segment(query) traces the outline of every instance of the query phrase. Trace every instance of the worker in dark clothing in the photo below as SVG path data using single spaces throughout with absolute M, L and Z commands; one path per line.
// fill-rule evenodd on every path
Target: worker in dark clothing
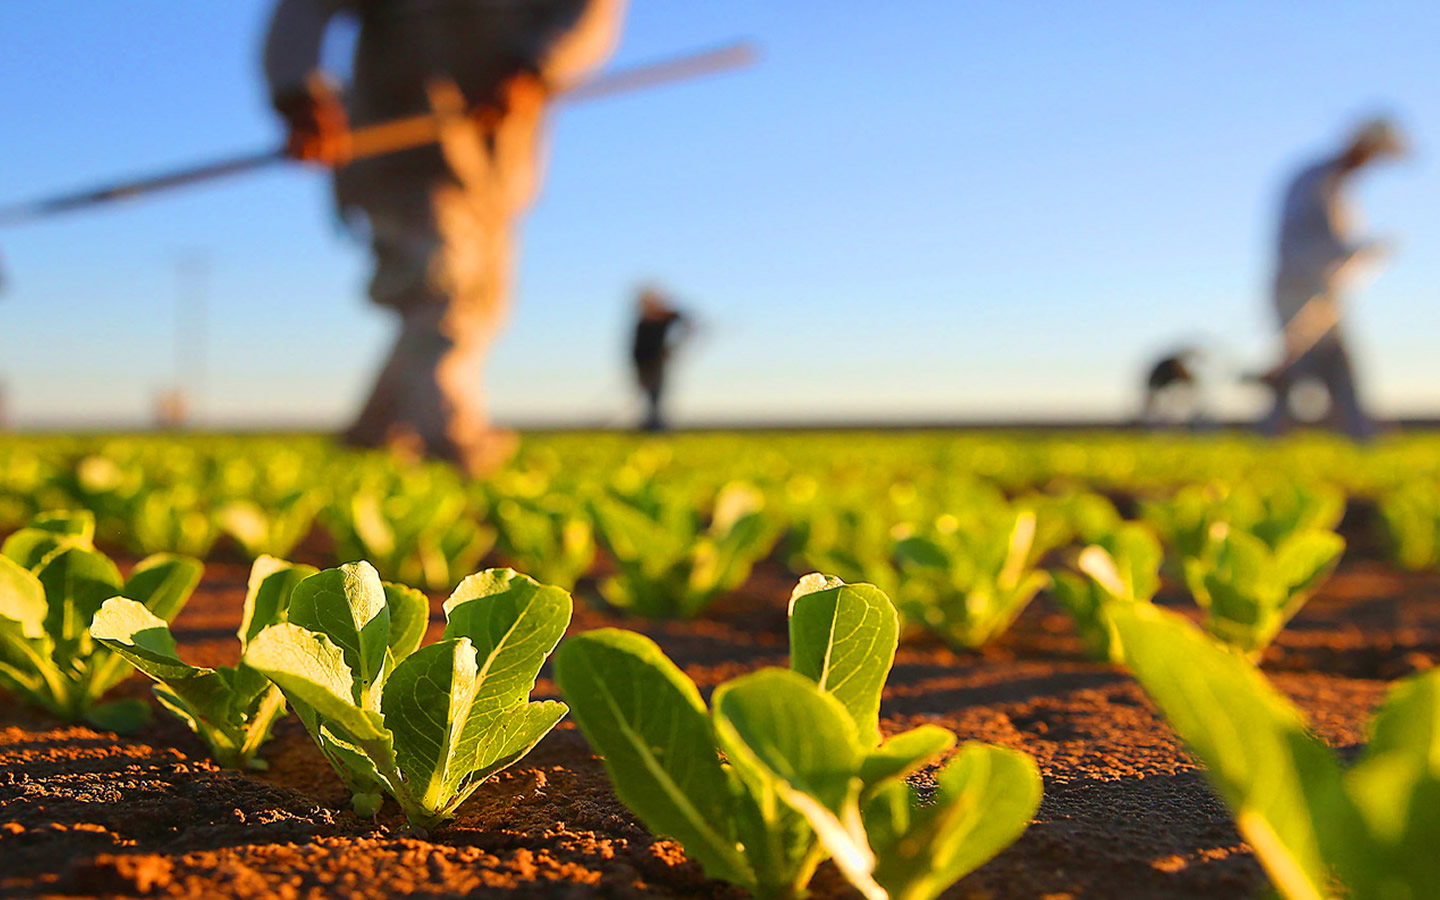
M 648 410 L 642 426 L 644 430 L 653 432 L 665 430 L 662 408 L 662 398 L 667 364 L 674 350 L 689 337 L 693 326 L 690 320 L 672 307 L 666 297 L 652 286 L 641 290 L 639 301 L 639 316 L 635 330 L 632 351 L 637 380 L 646 397 Z

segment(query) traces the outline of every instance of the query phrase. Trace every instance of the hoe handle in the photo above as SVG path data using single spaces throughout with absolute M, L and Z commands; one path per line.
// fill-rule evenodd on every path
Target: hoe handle
M 260 151 L 154 175 L 64 194 L 0 209 L 0 227 L 25 223 L 50 216 L 187 185 L 205 182 L 261 169 L 289 159 L 283 149 Z M 557 91 L 555 101 L 568 103 L 587 101 L 654 87 L 747 66 L 756 59 L 756 50 L 746 41 L 715 49 L 618 71 Z M 351 133 L 351 160 L 391 153 L 436 142 L 443 124 L 452 117 L 449 112 L 432 112 L 358 128 Z

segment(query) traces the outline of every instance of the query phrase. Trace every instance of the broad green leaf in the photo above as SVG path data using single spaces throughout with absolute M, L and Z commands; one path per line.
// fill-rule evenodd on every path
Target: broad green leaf
M 1131 585 L 1125 579 L 1113 556 L 1103 546 L 1091 545 L 1082 550 L 1077 559 L 1077 567 L 1113 598 L 1124 600 L 1132 599 L 1133 591 Z
M 853 719 L 837 698 L 820 690 L 813 681 L 796 672 L 780 669 L 766 669 L 728 681 L 716 689 L 713 699 L 716 734 L 729 759 L 746 771 L 780 779 L 815 798 L 838 816 L 854 793 L 864 755 Z
M 1345 776 L 1346 792 L 1364 823 L 1367 840 L 1358 841 L 1353 833 L 1337 832 L 1330 851 L 1339 862 L 1346 883 L 1355 897 L 1416 898 L 1440 896 L 1440 855 L 1434 853 L 1440 833 L 1440 669 L 1395 683 L 1371 726 L 1372 736 L 1361 760 Z
M 69 538 L 74 538 L 86 546 L 92 546 L 95 529 L 95 516 L 90 510 L 59 510 L 37 514 L 27 525 L 26 528 Z
M 710 876 L 740 884 L 754 883 L 749 867 L 737 848 L 733 822 L 736 799 L 719 758 L 710 719 L 694 683 L 683 674 L 649 638 L 630 632 L 609 628 L 589 631 L 566 640 L 554 654 L 554 675 L 583 733 L 603 758 L 616 794 L 654 833 L 677 839 Z
M 376 800 L 374 808 L 377 812 L 384 793 L 390 790 L 390 786 L 378 770 L 375 762 L 363 747 L 336 731 L 328 721 L 317 718 L 313 710 L 308 710 L 309 722 L 305 713 L 308 707 L 296 704 L 292 698 L 291 705 L 311 732 L 322 752 L 331 763 L 332 767 L 354 796 L 352 802 L 358 815 L 367 815 L 359 811 L 360 807 L 369 802 L 364 795 L 378 795 L 381 800 Z
M 414 653 L 420 646 L 429 624 L 429 600 L 423 592 L 402 585 L 386 582 L 383 586 L 390 617 L 389 647 L 392 657 L 397 663 Z
M 1282 581 L 1291 588 L 1291 593 L 1304 596 L 1317 587 L 1330 573 L 1344 552 L 1345 542 L 1341 536 L 1328 531 L 1310 531 L 1291 535 L 1281 542 L 1275 553 L 1275 559 Z
M 36 515 L 26 527 L 10 535 L 0 547 L 0 554 L 33 572 L 51 555 L 63 547 L 76 546 L 92 550 L 95 525 L 93 513 L 86 511 L 57 511 Z
M 76 546 L 63 549 L 49 558 L 37 574 L 45 590 L 48 607 L 45 623 L 45 631 L 56 640 L 63 654 L 79 652 L 92 617 L 105 600 L 122 592 L 122 582 L 119 571 L 110 560 L 96 551 Z
M 249 576 L 241 624 L 236 634 L 244 648 L 264 627 L 283 621 L 294 588 L 303 580 L 317 573 L 315 567 L 291 563 L 268 555 L 261 555 L 253 563 Z
M 39 579 L 23 566 L 7 557 L 0 555 L 0 616 L 16 623 L 22 635 L 30 639 L 39 639 L 45 637 L 45 623 L 48 609 L 44 588 Z
M 792 594 L 789 611 L 791 667 L 837 698 L 855 721 L 858 738 L 866 748 L 879 744 L 878 718 L 881 694 L 894 659 L 898 640 L 898 614 L 884 593 L 872 585 L 851 585 L 813 573 L 802 578 Z
M 938 726 L 926 724 L 894 736 L 869 753 L 861 764 L 860 776 L 867 790 L 888 780 L 903 777 L 940 756 L 954 746 L 956 738 L 952 732 Z
M 392 740 L 380 712 L 359 708 L 354 699 L 354 678 L 341 649 L 326 636 L 292 623 L 282 623 L 266 627 L 248 646 L 242 659 L 245 664 L 263 673 L 280 687 L 288 697 L 299 701 L 341 729 L 370 752 L 377 754 L 383 767 L 393 766 Z
M 475 749 L 474 767 L 468 772 L 455 771 L 456 785 L 473 789 L 486 779 L 521 759 L 568 714 L 571 708 L 557 700 L 541 700 L 523 704 L 495 716 L 480 730 L 481 738 Z M 473 712 L 464 736 L 470 736 L 475 717 Z
M 509 569 L 493 569 L 466 577 L 443 605 L 447 619 L 444 638 L 467 637 L 474 644 L 478 665 L 473 716 L 487 716 L 518 706 L 527 699 L 543 663 L 563 635 L 573 613 L 570 595 L 559 588 L 544 586 Z
M 177 656 L 175 643 L 167 622 L 153 613 L 144 603 L 122 596 L 109 598 L 96 613 L 91 623 L 91 637 L 111 647 L 132 661 L 148 675 L 158 680 L 183 679 L 192 677 L 201 672 L 214 672 L 213 668 L 202 670 L 184 663 Z
M 152 679 L 165 685 L 168 691 L 183 703 L 191 715 L 216 726 L 226 726 L 231 696 L 230 687 L 214 669 L 193 667 L 180 660 L 176 652 L 175 643 L 165 620 L 157 616 L 142 603 L 123 597 L 108 599 L 96 614 L 91 625 L 91 635 Z
M 381 499 L 373 493 L 364 492 L 355 494 L 351 501 L 351 520 L 356 536 L 360 541 L 368 557 L 376 559 L 387 559 L 395 554 L 397 541 L 395 532 L 386 518 L 381 508 Z
M 28 571 L 33 571 L 39 568 L 46 558 L 67 544 L 64 539 L 49 532 L 36 529 L 26 528 L 11 534 L 0 548 L 0 554 L 9 559 Z
M 541 667 L 562 636 L 573 612 L 570 594 L 556 587 L 542 585 L 509 569 L 494 569 L 467 577 L 445 603 L 447 636 L 466 636 L 474 643 L 478 665 L 473 700 L 450 775 L 451 788 L 458 791 L 464 781 L 470 791 L 485 778 L 523 756 L 566 712 L 565 706 L 527 703 Z
M 841 702 L 801 673 L 780 669 L 767 669 L 723 683 L 713 694 L 715 732 L 723 750 L 757 798 L 774 796 L 803 816 L 853 884 L 865 891 L 875 861 L 863 832 L 857 803 L 861 785 L 859 774 L 865 753 L 858 739 L 855 721 Z M 771 835 L 784 833 L 786 823 L 779 819 L 765 822 Z M 809 848 L 801 842 L 788 854 L 799 863 Z M 770 804 L 760 801 L 762 811 Z
M 188 600 L 203 575 L 203 565 L 196 559 L 165 553 L 148 556 L 137 564 L 123 588 L 122 595 L 142 603 L 159 618 L 166 621 L 172 620 Z
M 1034 761 L 1023 753 L 983 744 L 969 744 L 936 775 L 937 793 L 931 802 L 921 807 L 903 782 L 891 781 L 883 794 L 866 807 L 865 826 L 878 860 L 873 877 L 887 892 L 890 900 L 930 900 L 1012 843 L 1028 827 L 1041 801 L 1042 783 Z
M 70 701 L 72 686 L 65 673 L 57 667 L 50 654 L 51 644 L 47 639 L 30 639 L 25 636 L 19 623 L 0 616 L 0 686 L 15 694 L 64 717 L 72 717 Z
M 353 696 L 355 702 L 368 710 L 379 710 L 379 682 L 384 666 L 389 639 L 390 621 L 383 585 L 374 567 L 363 561 L 323 571 L 304 579 L 292 591 L 287 617 L 291 623 L 325 636 L 343 651 L 347 670 L 354 675 Z
M 471 707 L 476 685 L 475 651 L 467 637 L 443 640 L 412 653 L 397 666 L 385 682 L 381 707 L 386 724 L 394 736 L 396 761 L 405 783 L 405 794 L 427 814 L 436 814 L 448 799 L 447 776 Z
M 1206 766 L 1209 779 L 1233 813 L 1240 832 L 1251 843 L 1275 886 L 1289 899 L 1326 897 L 1329 874 L 1321 849 L 1323 822 L 1333 818 L 1340 791 L 1340 772 L 1328 748 L 1309 733 L 1301 713 L 1242 658 L 1212 642 L 1181 617 L 1146 604 L 1111 606 L 1109 613 L 1125 647 L 1127 665 L 1173 727 Z
M 1163 548 L 1149 528 L 1138 522 L 1127 522 L 1121 524 L 1101 541 L 1118 568 L 1121 582 L 1128 590 L 1126 595 L 1117 595 L 1124 599 L 1145 602 L 1151 600 L 1160 587 L 1159 570 L 1163 561 Z

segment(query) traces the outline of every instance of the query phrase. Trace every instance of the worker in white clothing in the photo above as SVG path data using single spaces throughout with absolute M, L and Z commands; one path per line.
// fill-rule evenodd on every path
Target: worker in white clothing
M 1307 167 L 1289 184 L 1283 203 L 1273 301 L 1282 331 L 1284 347 L 1282 363 L 1261 378 L 1275 392 L 1272 410 L 1262 423 L 1262 431 L 1277 434 L 1295 424 L 1289 403 L 1291 389 L 1301 379 L 1312 378 L 1323 384 L 1329 396 L 1332 418 L 1351 437 L 1360 441 L 1372 436 L 1376 427 L 1361 405 L 1341 329 L 1342 301 L 1362 272 L 1385 253 L 1381 243 L 1357 240 L 1358 222 L 1345 194 L 1352 176 L 1373 162 L 1405 155 L 1406 141 L 1392 123 L 1379 118 L 1356 131 L 1339 153 Z

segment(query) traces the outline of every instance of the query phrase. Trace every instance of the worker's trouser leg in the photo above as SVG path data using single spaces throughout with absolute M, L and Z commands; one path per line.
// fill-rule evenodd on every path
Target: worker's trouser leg
M 400 334 L 356 423 L 345 433 L 348 441 L 362 446 L 407 445 L 428 456 L 452 460 L 473 472 L 490 467 L 514 441 L 490 430 L 480 385 L 485 356 L 507 310 L 512 260 L 512 220 L 529 201 L 534 188 L 540 109 L 525 115 L 514 114 L 489 138 L 465 127 L 443 146 L 450 175 L 416 185 L 396 185 L 367 199 L 363 207 L 369 222 L 376 265 L 369 292 L 376 303 L 394 309 L 401 318 Z
M 1283 433 L 1295 424 L 1290 407 L 1290 393 L 1296 382 L 1307 377 L 1316 378 L 1325 386 L 1331 406 L 1331 416 L 1345 433 L 1355 440 L 1366 440 L 1374 435 L 1375 425 L 1361 407 L 1349 357 L 1339 333 L 1332 331 L 1287 368 L 1277 373 L 1273 381 L 1274 399 L 1271 411 L 1262 422 L 1262 431 L 1271 434 Z
M 637 372 L 637 379 L 645 395 L 647 406 L 646 415 L 641 427 L 646 431 L 657 432 L 665 429 L 662 411 L 662 402 L 664 382 L 664 362 L 657 362 L 641 365 Z
M 472 470 L 483 468 L 495 448 L 480 390 L 484 356 L 503 318 L 510 261 L 508 222 L 485 211 L 486 200 L 456 186 L 444 186 L 407 208 L 398 203 L 369 215 L 377 265 L 370 291 L 375 302 L 395 309 L 401 319 L 399 336 L 361 413 L 345 437 L 353 443 L 365 446 L 411 444 L 426 455 L 453 460 Z
M 1357 441 L 1372 438 L 1376 429 L 1374 423 L 1361 407 L 1354 379 L 1352 363 L 1342 341 L 1338 335 L 1332 333 L 1316 349 L 1319 355 L 1316 361 L 1316 373 L 1326 388 L 1330 399 L 1332 416 L 1338 419 L 1339 427 L 1349 436 Z

